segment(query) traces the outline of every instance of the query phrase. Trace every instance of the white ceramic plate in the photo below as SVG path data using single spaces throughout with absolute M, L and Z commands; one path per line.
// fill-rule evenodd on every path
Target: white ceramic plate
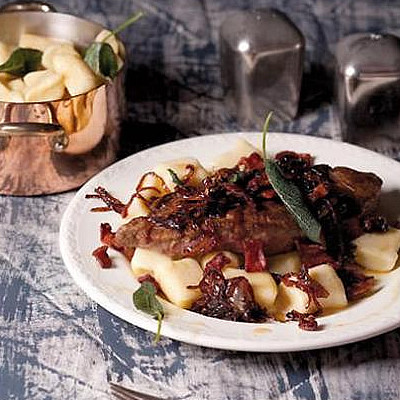
M 101 222 L 109 222 L 115 230 L 120 224 L 120 217 L 114 213 L 92 213 L 88 210 L 99 203 L 95 200 L 85 199 L 85 194 L 92 193 L 96 186 L 101 185 L 123 201 L 127 200 L 141 175 L 155 166 L 158 162 L 187 156 L 196 157 L 206 166 L 216 156 L 229 148 L 238 135 L 261 147 L 261 137 L 260 133 L 241 133 L 206 136 L 174 142 L 146 150 L 116 163 L 97 175 L 81 188 L 69 205 L 62 219 L 60 234 L 60 243 L 63 259 L 70 273 L 80 287 L 96 302 L 115 315 L 139 327 L 154 332 L 157 326 L 156 321 L 135 309 L 132 303 L 132 294 L 138 285 L 130 271 L 128 262 L 116 252 L 111 254 L 117 267 L 109 269 L 101 269 L 91 255 L 92 251 L 99 246 L 99 226 Z M 193 344 L 223 349 L 264 352 L 294 351 L 329 347 L 361 340 L 392 330 L 400 325 L 400 269 L 377 277 L 380 289 L 376 293 L 341 311 L 318 319 L 321 330 L 314 332 L 301 331 L 295 323 L 273 323 L 253 324 L 222 321 L 183 310 L 164 301 L 166 314 L 162 327 L 162 334 L 171 338 Z M 377 173 L 384 181 L 383 205 L 387 215 L 397 218 L 400 213 L 400 163 L 367 150 L 343 143 L 314 137 L 279 133 L 270 135 L 268 146 L 271 153 L 286 150 L 311 153 L 316 156 L 316 162 L 347 166 Z

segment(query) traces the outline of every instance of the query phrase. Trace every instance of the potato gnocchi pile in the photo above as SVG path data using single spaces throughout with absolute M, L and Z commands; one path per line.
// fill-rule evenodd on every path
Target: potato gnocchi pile
M 246 277 L 253 289 L 255 300 L 260 306 L 264 307 L 278 319 L 283 320 L 286 314 L 294 310 L 303 314 L 311 314 L 316 311 L 316 304 L 310 301 L 309 295 L 299 287 L 286 285 L 284 281 L 275 280 L 271 273 L 282 276 L 289 273 L 299 273 L 301 269 L 300 255 L 296 251 L 269 257 L 269 271 L 257 272 L 246 272 L 243 268 L 243 258 L 239 255 L 226 251 L 222 253 L 231 261 L 221 269 L 225 279 L 241 276 Z M 136 248 L 131 263 L 133 274 L 137 277 L 149 274 L 156 280 L 169 301 L 179 307 L 190 309 L 192 305 L 201 295 L 200 289 L 196 288 L 203 276 L 205 266 L 217 253 L 211 253 L 198 259 L 186 258 L 175 260 L 165 255 L 149 249 Z M 146 174 L 140 185 L 147 189 L 140 192 L 141 196 L 135 197 L 129 207 L 124 223 L 131 219 L 150 214 L 145 200 L 155 196 L 161 196 L 175 189 L 176 185 L 170 171 L 173 170 L 179 179 L 184 179 L 188 172 L 187 164 L 194 166 L 188 185 L 197 186 L 210 173 L 195 159 L 181 159 L 159 164 L 154 170 L 156 174 Z M 366 233 L 354 240 L 355 250 L 355 262 L 368 271 L 388 272 L 395 268 L 399 260 L 398 254 L 400 247 L 400 230 L 391 227 L 386 233 Z M 324 310 L 340 309 L 347 306 L 348 302 L 344 286 L 333 266 L 327 262 L 308 269 L 309 276 L 318 283 L 330 294 L 326 297 L 318 298 L 319 306 Z M 241 157 L 245 157 L 258 150 L 244 140 L 239 140 L 234 149 L 218 157 L 213 164 L 212 171 L 225 167 L 231 169 Z
M 0 72 L 0 101 L 7 102 L 34 102 L 53 101 L 85 93 L 95 88 L 104 82 L 104 78 L 95 73 L 83 59 L 81 54 L 73 43 L 69 41 L 63 41 L 54 38 L 26 33 L 21 35 L 17 47 L 0 41 L 0 64 L 4 64 L 9 59 L 15 48 L 24 49 L 34 49 L 42 52 L 40 68 L 21 77 L 5 72 Z M 119 40 L 107 30 L 103 30 L 95 37 L 95 42 L 100 42 L 107 37 L 105 41 L 111 46 L 116 56 L 119 70 L 122 66 L 124 57 L 124 48 Z

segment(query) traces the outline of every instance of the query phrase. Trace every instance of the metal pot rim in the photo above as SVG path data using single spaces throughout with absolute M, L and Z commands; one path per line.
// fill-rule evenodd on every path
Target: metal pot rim
M 101 24 L 97 22 L 87 19 L 71 14 L 63 12 L 53 11 L 47 11 L 47 12 L 32 10 L 23 10 L 19 11 L 0 11 L 0 17 L 3 15 L 28 14 L 33 15 L 31 14 L 46 15 L 52 16 L 57 15 L 64 16 L 74 18 L 83 22 L 93 24 L 94 27 L 99 28 L 107 29 Z

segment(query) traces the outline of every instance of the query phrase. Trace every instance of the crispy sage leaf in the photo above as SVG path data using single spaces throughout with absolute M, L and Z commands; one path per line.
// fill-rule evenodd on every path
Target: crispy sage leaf
M 155 340 L 156 344 L 160 338 L 161 326 L 164 315 L 163 305 L 159 302 L 156 296 L 156 288 L 151 282 L 146 281 L 141 284 L 139 289 L 133 293 L 133 303 L 137 309 L 146 313 L 158 320 L 158 326 Z
M 277 164 L 271 159 L 267 158 L 266 147 L 266 140 L 269 123 L 272 115 L 272 111 L 268 115 L 264 124 L 263 133 L 263 153 L 266 173 L 273 188 L 280 198 L 288 210 L 293 216 L 301 229 L 310 240 L 314 242 L 321 243 L 321 226 L 317 219 L 313 215 L 305 204 L 300 190 L 294 183 L 286 179 L 282 174 Z
M 28 73 L 39 69 L 41 64 L 42 55 L 43 53 L 39 50 L 27 48 L 16 48 L 11 54 L 7 61 L 0 66 L 0 72 L 6 72 L 16 76 L 23 76 Z

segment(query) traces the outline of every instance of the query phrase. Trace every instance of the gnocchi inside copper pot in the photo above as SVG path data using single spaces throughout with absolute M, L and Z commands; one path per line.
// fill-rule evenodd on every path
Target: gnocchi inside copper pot
M 108 33 L 101 25 L 71 15 L 58 13 L 44 3 L 13 5 L 13 11 L 5 9 L 0 15 L 0 65 L 7 61 L 15 48 L 25 48 L 36 49 L 42 52 L 41 67 L 20 77 L 4 72 L 0 72 L 0 194 L 33 195 L 59 192 L 76 188 L 100 170 L 114 161 L 118 147 L 120 123 L 124 113 L 124 95 L 123 86 L 125 50 L 122 44 L 113 34 L 107 40 L 117 56 L 119 70 L 114 79 L 106 80 L 92 71 L 82 58 L 81 50 L 96 40 L 103 40 Z

